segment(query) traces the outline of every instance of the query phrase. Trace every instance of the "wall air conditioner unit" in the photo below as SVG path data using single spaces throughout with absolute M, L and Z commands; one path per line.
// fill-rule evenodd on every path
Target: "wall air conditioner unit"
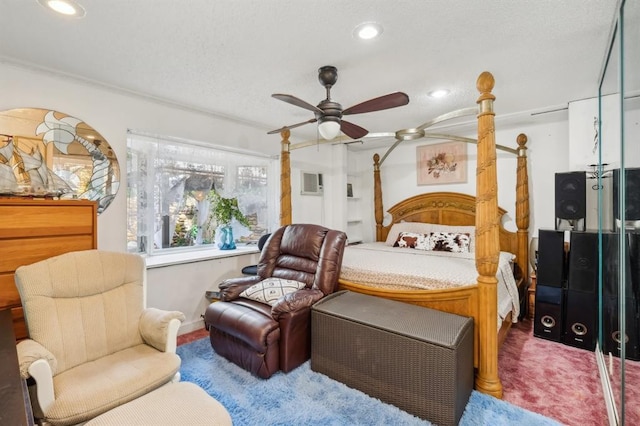
M 323 177 L 321 173 L 313 173 L 301 171 L 301 195 L 323 195 Z

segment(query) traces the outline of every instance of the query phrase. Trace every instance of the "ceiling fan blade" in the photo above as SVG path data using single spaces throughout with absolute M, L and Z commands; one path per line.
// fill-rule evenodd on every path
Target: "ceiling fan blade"
M 405 105 L 409 103 L 409 96 L 402 92 L 396 92 L 389 94 L 369 100 L 348 108 L 341 113 L 345 115 L 364 113 L 376 111 L 393 108 Z
M 288 103 L 308 110 L 322 115 L 323 111 L 317 107 L 306 102 L 294 96 L 285 94 L 272 94 L 272 97 Z
M 279 133 L 283 130 L 286 129 L 290 129 L 302 126 L 307 124 L 316 122 L 318 120 L 314 118 L 303 122 L 302 122 L 292 125 L 284 126 L 281 128 L 277 129 L 267 132 L 267 134 L 272 134 Z
M 367 130 L 359 126 L 345 120 L 341 120 L 341 131 L 348 136 L 353 139 L 358 139 L 363 137 L 369 134 Z

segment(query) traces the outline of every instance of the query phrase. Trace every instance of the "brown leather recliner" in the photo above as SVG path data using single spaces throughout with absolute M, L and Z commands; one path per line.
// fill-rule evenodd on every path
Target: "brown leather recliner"
M 260 378 L 268 378 L 278 370 L 289 372 L 310 358 L 310 309 L 314 303 L 336 290 L 345 246 L 347 238 L 346 233 L 311 224 L 294 224 L 281 227 L 271 235 L 261 253 L 256 276 L 248 276 L 226 280 L 219 285 L 221 301 L 212 303 L 205 312 L 205 322 L 209 328 L 211 345 L 215 352 Z M 251 292 L 256 284 L 292 280 L 303 288 L 270 300 L 270 304 L 250 299 L 245 290 Z M 254 293 L 266 294 L 271 290 L 277 293 L 280 289 L 268 289 Z

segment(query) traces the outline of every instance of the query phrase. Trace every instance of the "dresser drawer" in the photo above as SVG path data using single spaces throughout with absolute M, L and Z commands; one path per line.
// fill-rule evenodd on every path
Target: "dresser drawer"
M 2 259 L 0 269 L 0 273 L 14 271 L 18 266 L 26 265 L 58 255 L 66 252 L 90 249 L 94 248 L 93 241 L 93 235 L 74 235 L 72 236 L 46 237 L 42 237 L 14 240 L 4 240 L 0 246 L 0 259 Z
M 30 206 L 26 209 L 24 206 L 7 204 L 9 205 L 0 205 L 0 216 L 2 220 L 0 224 L 0 239 L 9 238 L 18 238 L 36 236 L 74 235 L 81 234 L 92 234 L 96 218 L 91 214 L 95 207 L 91 204 L 67 205 L 54 205 L 43 208 L 39 205 Z M 86 209 L 86 215 L 81 211 Z
M 18 340 L 24 339 L 28 336 L 20 298 L 15 283 L 15 270 L 19 267 L 72 251 L 97 249 L 97 202 L 85 200 L 68 200 L 34 199 L 18 197 L 0 197 L 0 309 L 10 309 L 15 335 Z

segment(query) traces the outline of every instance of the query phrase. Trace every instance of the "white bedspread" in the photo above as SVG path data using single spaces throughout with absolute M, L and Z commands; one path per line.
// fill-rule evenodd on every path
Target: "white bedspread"
M 475 264 L 475 253 L 456 253 L 418 250 L 388 246 L 381 242 L 348 246 L 345 250 L 340 277 L 344 280 L 369 285 L 373 287 L 404 289 L 410 288 L 421 289 L 440 289 L 476 284 L 478 275 Z M 497 274 L 498 284 L 497 288 L 499 325 L 509 312 L 512 312 L 513 323 L 517 321 L 520 308 L 517 286 L 511 268 L 511 262 L 514 257 L 511 253 L 501 252 Z

